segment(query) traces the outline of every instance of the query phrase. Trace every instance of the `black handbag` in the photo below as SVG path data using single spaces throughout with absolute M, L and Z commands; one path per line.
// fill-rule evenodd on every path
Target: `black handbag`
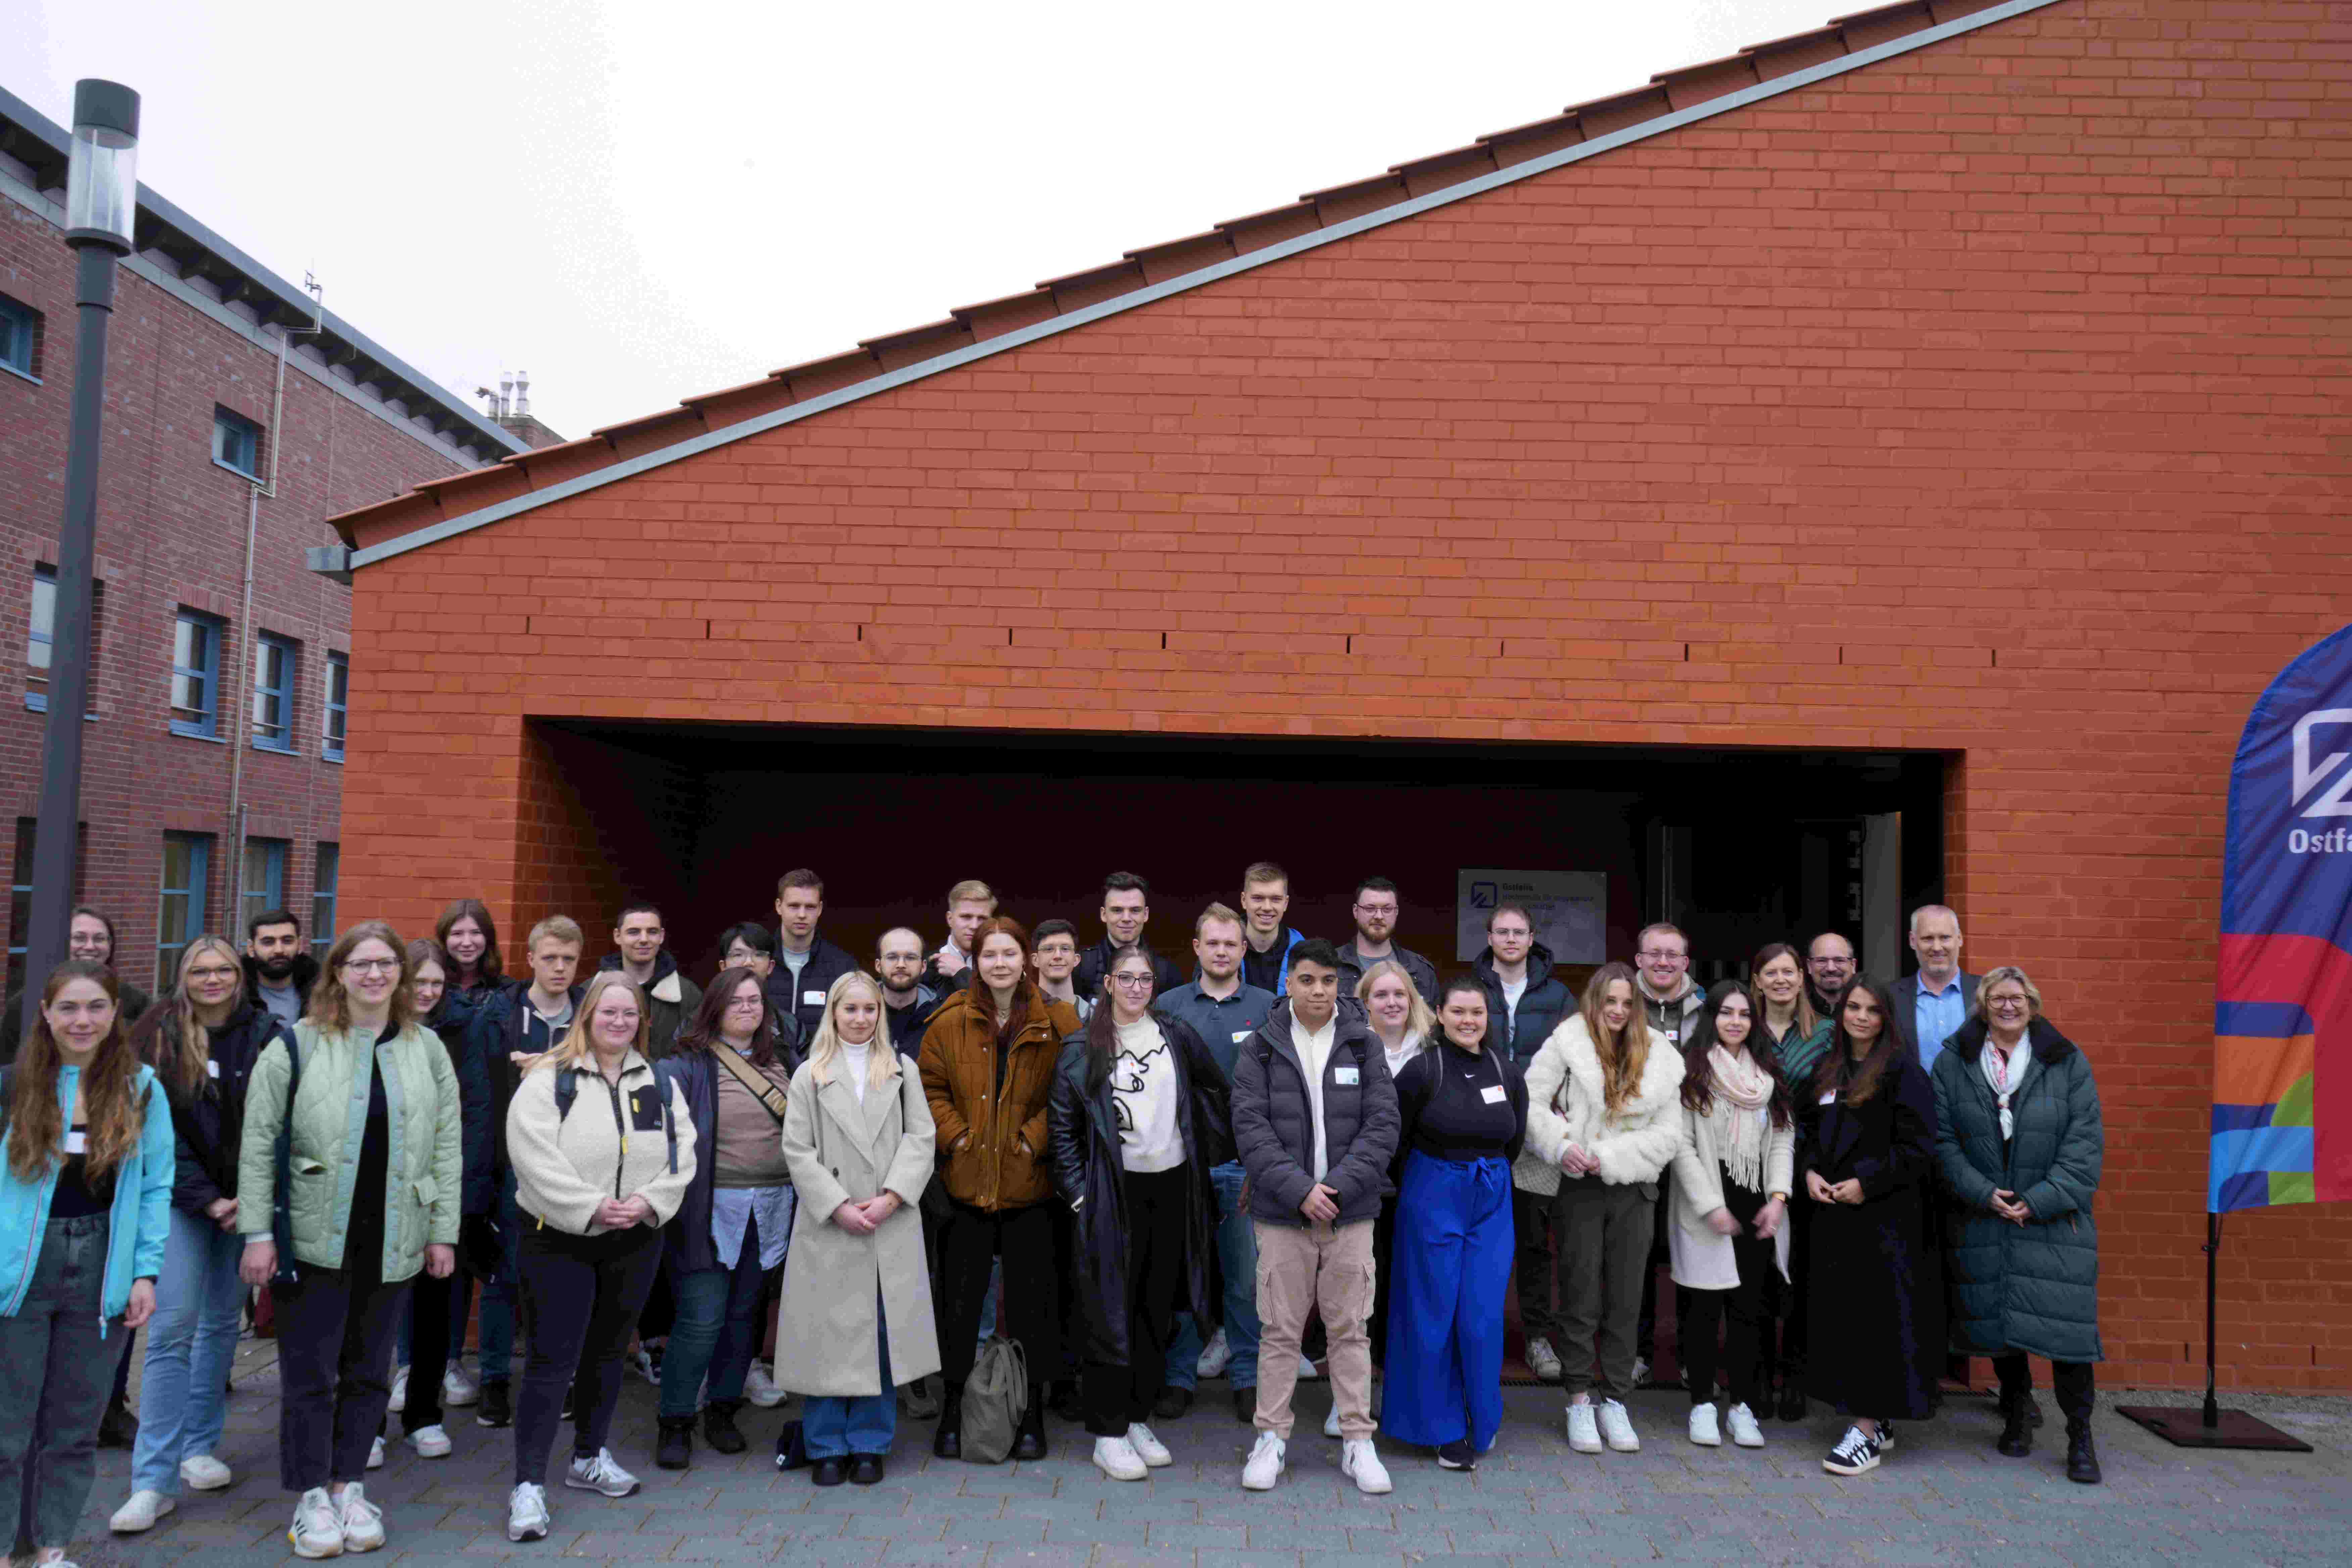
M 290 1204 L 290 1169 L 292 1121 L 300 1072 L 299 1047 L 293 1030 L 280 1034 L 290 1063 L 283 1119 L 273 1141 L 274 1180 L 271 1231 L 277 1257 L 270 1285 L 290 1287 L 299 1282 L 300 1276 L 295 1263 Z

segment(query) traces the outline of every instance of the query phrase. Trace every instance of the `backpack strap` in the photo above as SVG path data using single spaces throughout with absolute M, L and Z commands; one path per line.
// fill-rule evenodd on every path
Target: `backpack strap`
M 559 1124 L 566 1120 L 577 1095 L 577 1072 L 574 1067 L 565 1066 L 558 1068 L 554 1092 L 554 1098 L 559 1115 Z

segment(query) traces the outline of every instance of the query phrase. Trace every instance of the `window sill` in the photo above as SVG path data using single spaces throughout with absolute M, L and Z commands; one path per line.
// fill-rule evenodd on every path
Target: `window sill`
M 251 742 L 253 750 L 272 754 L 289 756 L 297 756 L 300 754 L 298 750 L 289 744 L 280 744 L 257 740 Z
M 320 761 L 341 765 L 345 762 L 345 753 L 341 752 L 321 752 Z
M 0 370 L 37 386 L 44 384 L 40 378 L 16 365 L 5 361 L 0 361 Z
M 250 484 L 258 485 L 263 482 L 257 474 L 237 468 L 215 457 L 212 461 L 215 467 L 236 476 Z
M 25 706 L 27 710 L 45 714 L 48 711 L 46 694 L 28 692 L 24 697 Z M 96 711 L 85 713 L 85 721 L 96 721 L 100 716 Z
M 216 744 L 226 744 L 225 740 L 215 733 L 209 733 L 174 722 L 170 727 L 170 733 L 175 736 Z

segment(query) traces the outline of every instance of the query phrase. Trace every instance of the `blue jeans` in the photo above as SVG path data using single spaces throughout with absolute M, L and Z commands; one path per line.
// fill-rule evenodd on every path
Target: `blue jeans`
M 873 1395 L 847 1396 L 810 1395 L 805 1399 L 803 1421 L 803 1441 L 810 1459 L 838 1458 L 853 1455 L 887 1456 L 894 1441 L 897 1406 L 889 1361 L 886 1313 L 877 1290 L 877 1322 L 880 1393 Z
M 68 1546 L 95 1479 L 95 1438 L 119 1358 L 117 1336 L 125 1332 L 121 1316 L 100 1323 L 100 1311 L 110 1232 L 110 1215 L 50 1220 L 31 1240 L 39 1251 L 17 1311 L 0 1324 L 0 1518 L 10 1519 L 18 1542 L 36 1547 Z
M 1214 1238 L 1223 1279 L 1224 1330 L 1231 1356 L 1227 1376 L 1234 1390 L 1255 1388 L 1257 1384 L 1260 1330 L 1255 1294 L 1256 1238 L 1253 1224 L 1241 1201 L 1247 1173 L 1238 1161 L 1213 1167 L 1210 1173 L 1219 1220 Z M 1180 1386 L 1192 1386 L 1194 1361 L 1185 1361 L 1183 1366 L 1188 1381 Z M 1197 1332 L 1182 1335 L 1182 1341 L 1197 1344 Z M 1172 1367 L 1178 1352 L 1171 1350 Z M 1197 1347 L 1190 1353 L 1197 1360 Z
M 140 1422 L 132 1461 L 132 1488 L 174 1496 L 182 1490 L 178 1465 L 185 1458 L 215 1454 L 222 1436 L 226 1417 L 227 1373 L 238 1341 L 245 1288 L 237 1276 L 244 1241 L 203 1215 L 171 1208 L 163 1267 L 156 1283 L 157 1309 L 150 1322 L 140 1400 Z
M 667 1418 L 688 1418 L 701 1407 L 706 1373 L 709 1401 L 740 1401 L 748 1370 L 759 1348 L 759 1310 L 765 1296 L 766 1272 L 761 1266 L 761 1244 L 756 1215 L 749 1219 L 736 1266 L 671 1273 L 675 1313 L 661 1370 L 659 1415 Z

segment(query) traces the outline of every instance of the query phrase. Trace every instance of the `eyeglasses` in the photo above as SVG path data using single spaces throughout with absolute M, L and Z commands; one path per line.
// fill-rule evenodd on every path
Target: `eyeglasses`
M 349 972 L 359 973 L 395 973 L 401 968 L 401 961 L 397 959 L 374 959 L 360 960 L 354 959 L 346 961 L 343 966 Z
M 234 980 L 239 974 L 237 970 L 225 966 L 210 966 L 189 970 L 187 978 L 192 981 Z
M 1138 974 L 1122 974 L 1111 976 L 1112 984 L 1124 989 L 1147 989 L 1153 984 L 1154 977 L 1149 973 Z
M 744 1009 L 758 1010 L 763 1006 L 762 998 L 756 996 L 732 998 L 728 1004 L 729 1010 Z
M 1687 960 L 1688 954 L 1669 950 L 1642 950 L 1636 955 L 1641 959 L 1646 961 L 1663 961 L 1684 962 Z

